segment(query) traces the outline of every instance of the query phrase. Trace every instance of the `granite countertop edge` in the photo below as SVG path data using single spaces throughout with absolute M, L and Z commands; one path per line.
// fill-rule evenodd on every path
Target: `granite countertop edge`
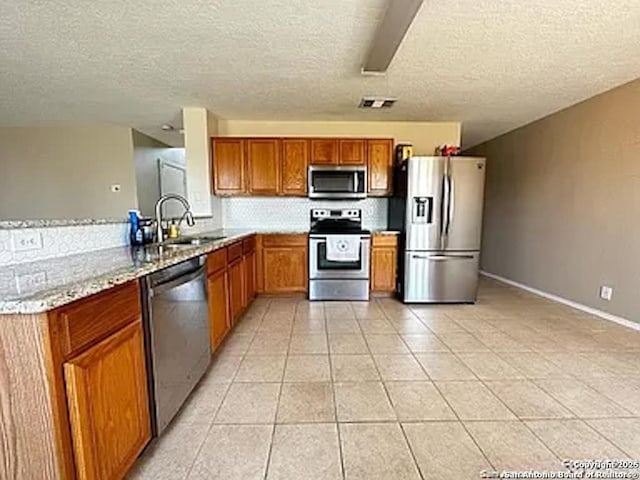
M 164 252 L 158 259 L 136 265 L 135 264 L 98 274 L 94 277 L 86 280 L 74 282 L 56 287 L 52 287 L 19 299 L 0 300 L 0 315 L 18 315 L 41 314 L 114 287 L 145 276 L 162 269 L 171 266 L 198 256 L 210 253 L 256 233 L 255 230 L 243 232 L 234 232 L 222 239 L 202 245 L 185 247 L 171 251 Z
M 202 245 L 185 247 L 178 249 L 162 252 L 158 258 L 148 261 L 137 263 L 133 259 L 131 264 L 98 273 L 94 276 L 48 288 L 28 294 L 20 298 L 0 299 L 0 315 L 18 315 L 41 314 L 114 287 L 145 276 L 167 267 L 171 266 L 198 256 L 207 254 L 254 234 L 308 234 L 309 231 L 280 229 L 224 230 L 209 232 L 202 232 L 197 235 L 225 235 L 222 239 Z M 398 235 L 398 231 L 374 230 L 371 233 L 385 235 Z M 63 261 L 65 257 L 59 257 L 53 260 L 58 262 Z M 104 254 L 105 250 L 82 254 L 87 255 L 98 252 Z M 47 259 L 37 262 L 46 266 Z M 121 252 L 123 248 L 130 247 L 117 247 Z

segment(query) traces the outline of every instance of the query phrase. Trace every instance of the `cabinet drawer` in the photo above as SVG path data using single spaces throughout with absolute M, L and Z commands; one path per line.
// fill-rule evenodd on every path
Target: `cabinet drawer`
M 243 249 L 243 254 L 247 254 L 250 253 L 255 250 L 255 235 L 252 235 L 251 237 L 244 239 L 242 243 Z
M 262 243 L 264 248 L 274 247 L 307 246 L 307 234 L 267 234 L 262 236 Z
M 228 262 L 230 263 L 234 261 L 242 256 L 243 247 L 242 246 L 242 241 L 238 241 L 228 247 Z
M 207 260 L 207 275 L 211 275 L 227 268 L 227 248 L 223 248 L 213 252 L 208 255 Z
M 398 243 L 398 235 L 384 234 L 373 234 L 372 237 L 372 246 L 375 247 L 381 246 L 392 247 L 396 247 Z
M 134 281 L 97 294 L 74 303 L 59 310 L 57 315 L 62 349 L 62 353 L 67 356 L 100 339 L 117 330 L 127 324 L 141 317 L 141 307 L 138 283 Z

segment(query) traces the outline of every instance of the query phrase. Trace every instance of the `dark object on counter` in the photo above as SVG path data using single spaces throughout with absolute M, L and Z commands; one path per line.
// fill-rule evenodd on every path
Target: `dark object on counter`
M 129 218 L 130 228 L 130 232 L 129 236 L 131 245 L 134 246 L 143 244 L 143 230 L 141 224 L 141 218 L 139 210 L 129 210 L 128 214 Z
M 400 164 L 404 161 L 413 156 L 413 145 L 408 143 L 404 144 L 400 144 L 396 145 L 395 150 L 395 160 L 394 165 Z

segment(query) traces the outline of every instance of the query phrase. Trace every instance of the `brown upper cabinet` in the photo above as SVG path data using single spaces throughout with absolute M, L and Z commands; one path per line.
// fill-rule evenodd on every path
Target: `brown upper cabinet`
M 280 191 L 280 141 L 277 139 L 264 139 L 249 139 L 245 140 L 245 146 L 247 163 L 248 181 L 248 191 L 250 195 L 277 195 Z
M 216 138 L 212 140 L 212 147 L 214 188 L 214 192 L 218 195 L 238 195 L 246 193 L 245 168 L 245 140 L 237 138 Z
M 368 166 L 368 195 L 373 196 L 389 196 L 392 192 L 393 139 L 339 138 L 257 138 L 217 137 L 212 140 L 212 155 L 214 178 L 214 194 L 223 195 L 307 196 L 307 165 L 355 165 Z
M 366 155 L 366 139 L 339 139 L 339 163 L 345 165 L 366 165 L 367 160 Z
M 311 152 L 310 163 L 316 165 L 327 165 L 339 163 L 339 158 L 338 139 L 334 138 L 318 138 L 310 140 L 310 146 Z
M 309 157 L 309 141 L 305 139 L 287 138 L 282 140 L 281 188 L 282 195 L 301 196 L 306 196 L 307 190 L 307 169 Z
M 367 139 L 368 187 L 368 195 L 373 196 L 386 196 L 392 194 L 393 164 L 393 139 Z

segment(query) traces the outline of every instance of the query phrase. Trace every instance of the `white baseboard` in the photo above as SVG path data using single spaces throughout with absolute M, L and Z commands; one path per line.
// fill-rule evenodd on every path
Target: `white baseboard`
M 640 323 L 634 322 L 628 319 L 611 314 L 607 312 L 590 307 L 564 298 L 550 293 L 539 290 L 503 277 L 484 271 L 480 271 L 481 275 L 494 279 L 501 282 L 529 292 L 534 294 L 588 313 L 635 330 L 640 331 Z

